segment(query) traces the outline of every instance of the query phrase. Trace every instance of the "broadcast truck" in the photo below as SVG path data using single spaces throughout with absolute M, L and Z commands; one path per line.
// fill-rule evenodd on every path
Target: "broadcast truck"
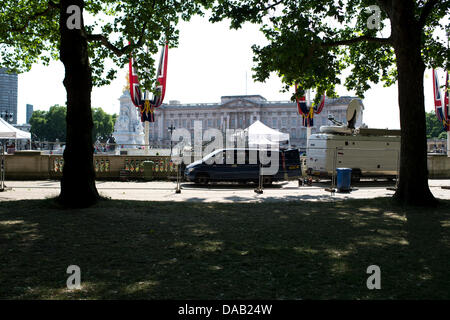
M 374 178 L 379 178 L 383 177 L 391 179 L 396 178 L 399 165 L 400 151 L 400 136 L 382 130 L 370 129 L 371 134 L 366 133 L 363 129 L 359 129 L 365 133 L 351 134 L 345 134 L 329 132 L 323 132 L 311 135 L 308 141 L 306 165 L 306 171 L 308 175 L 319 178 L 331 178 L 336 168 L 352 168 L 352 179 L 356 181 L 363 177 Z
M 356 119 L 361 115 L 361 104 L 356 100 L 352 100 L 347 109 L 347 123 L 346 125 L 333 119 L 331 115 L 328 118 L 335 126 L 322 126 L 319 133 L 311 135 L 308 140 L 306 154 L 306 174 L 313 177 L 320 178 L 329 178 L 333 176 L 337 168 L 352 168 L 352 180 L 357 181 L 362 177 L 375 178 L 382 177 L 392 179 L 397 177 L 400 157 L 400 130 L 359 128 L 355 128 Z

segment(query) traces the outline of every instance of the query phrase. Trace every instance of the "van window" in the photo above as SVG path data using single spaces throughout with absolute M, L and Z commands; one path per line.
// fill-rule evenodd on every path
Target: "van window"
M 236 150 L 236 155 L 235 164 L 245 164 L 249 162 L 247 160 L 248 156 L 248 150 Z
M 208 164 L 212 164 L 217 163 L 215 164 L 220 164 L 224 163 L 224 154 L 222 150 L 217 150 L 213 152 L 204 157 L 202 160 L 203 161 Z
M 225 163 L 228 164 L 236 164 L 236 150 L 227 150 L 225 153 Z
M 246 153 L 246 163 L 249 164 L 259 164 L 258 159 L 258 151 L 256 150 L 247 150 Z

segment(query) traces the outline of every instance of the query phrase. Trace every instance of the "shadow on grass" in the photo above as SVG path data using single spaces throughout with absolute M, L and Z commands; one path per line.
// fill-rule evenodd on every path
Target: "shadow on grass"
M 425 298 L 450 299 L 450 202 L 443 202 L 439 207 L 426 211 L 420 208 L 401 208 L 392 203 L 390 199 L 379 199 L 332 202 L 290 202 L 241 204 L 109 201 L 103 201 L 91 209 L 64 210 L 56 206 L 52 200 L 38 201 L 22 201 L 3 203 L 0 210 L 0 298 L 19 299 L 294 299 L 418 299 Z M 78 265 L 81 269 L 82 290 L 77 291 L 66 290 L 67 270 L 68 265 Z M 368 290 L 366 268 L 374 264 L 381 267 L 381 290 Z

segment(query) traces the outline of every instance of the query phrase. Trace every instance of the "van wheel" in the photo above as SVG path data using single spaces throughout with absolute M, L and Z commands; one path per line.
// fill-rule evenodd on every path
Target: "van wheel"
M 271 185 L 272 183 L 273 182 L 271 177 L 265 176 L 264 175 L 262 182 L 263 180 L 263 185 Z
M 199 174 L 201 175 L 197 175 L 195 182 L 198 184 L 203 185 L 207 185 L 209 182 L 209 176 L 205 174 Z

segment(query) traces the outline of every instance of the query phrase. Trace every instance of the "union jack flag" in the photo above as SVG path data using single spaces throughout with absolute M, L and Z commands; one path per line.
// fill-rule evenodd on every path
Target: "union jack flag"
M 325 95 L 324 95 L 319 106 L 317 108 L 315 105 L 314 109 L 314 113 L 316 114 L 320 114 L 322 111 L 324 107 L 325 103 Z
M 444 110 L 442 107 L 442 98 L 441 96 L 439 83 L 436 70 L 433 70 L 433 80 L 434 98 L 435 112 L 437 117 L 440 122 L 442 122 L 444 130 L 447 131 L 449 130 L 448 113 L 448 106 L 447 108 L 448 102 L 448 92 L 446 92 L 446 97 L 444 100 L 444 104 L 445 102 Z M 448 73 L 447 76 L 448 78 Z
M 306 98 L 304 95 L 298 99 L 296 99 L 297 101 L 297 109 L 298 113 L 302 116 L 302 122 L 303 126 L 308 127 L 312 127 L 314 124 L 314 114 L 320 114 L 322 111 L 324 107 L 325 103 L 325 94 L 319 106 L 314 106 L 308 107 L 307 105 Z M 296 83 L 295 88 L 297 92 L 298 90 L 298 86 Z
M 156 94 L 151 102 L 153 106 L 158 107 L 162 105 L 165 96 L 167 76 L 168 54 L 168 44 L 166 44 L 161 53 L 161 56 L 158 68 L 157 77 L 158 85 L 156 88 L 157 94 Z
M 144 104 L 142 108 L 140 108 L 141 120 L 141 122 L 145 122 L 146 121 L 151 123 L 155 122 L 154 109 L 155 109 L 153 105 L 152 106 L 149 100 L 144 100 Z
M 447 70 L 446 79 L 446 83 L 444 99 L 444 109 L 445 113 L 444 113 L 446 117 L 446 121 L 447 131 L 450 131 L 450 108 L 449 89 L 449 75 Z
M 134 60 L 132 56 L 130 56 L 129 67 L 130 96 L 133 103 L 139 109 L 143 102 L 142 99 L 139 81 L 137 73 L 134 67 Z
M 161 58 L 158 69 L 157 77 L 158 85 L 156 89 L 157 94 L 151 100 L 147 92 L 142 98 L 138 76 L 134 66 L 134 60 L 132 56 L 130 56 L 129 68 L 130 90 L 131 99 L 134 105 L 139 108 L 141 116 L 141 121 L 155 122 L 154 110 L 162 105 L 164 98 L 166 89 L 167 73 L 168 51 L 168 43 L 162 50 Z

